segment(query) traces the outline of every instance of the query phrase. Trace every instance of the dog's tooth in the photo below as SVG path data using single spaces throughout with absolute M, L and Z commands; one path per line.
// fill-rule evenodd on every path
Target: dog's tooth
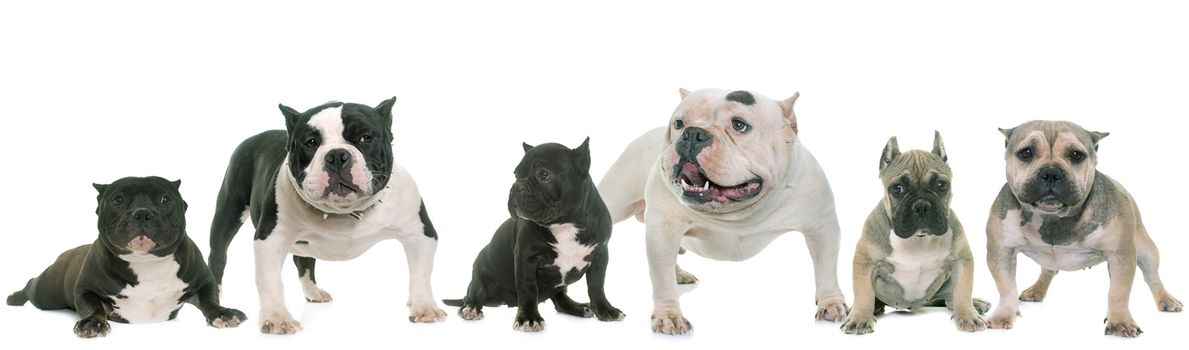
M 691 187 L 691 186 L 687 180 L 683 178 L 681 179 L 681 183 L 683 187 L 683 188 L 687 188 Z
M 709 190 L 710 186 L 710 182 L 707 180 L 704 184 L 702 188 L 703 191 Z

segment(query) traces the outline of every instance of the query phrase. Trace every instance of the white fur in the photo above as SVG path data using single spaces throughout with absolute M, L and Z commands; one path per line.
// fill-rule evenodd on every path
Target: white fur
M 1034 214 L 1031 221 L 1023 226 L 1019 225 L 1021 218 L 1021 211 L 1018 209 L 1007 212 L 1002 222 L 1003 232 L 1003 246 L 1016 249 L 1036 262 L 1044 268 L 1054 270 L 1075 271 L 1090 267 L 1104 261 L 1103 254 L 1096 248 L 1102 246 L 1102 241 L 1106 236 L 1104 228 L 1100 227 L 1081 240 L 1062 246 L 1055 246 L 1044 243 L 1040 236 L 1039 229 L 1043 222 L 1040 214 Z
M 172 255 L 161 257 L 149 254 L 128 254 L 118 256 L 123 260 L 127 261 L 138 282 L 135 286 L 129 284 L 116 295 L 110 296 L 114 303 L 114 312 L 130 323 L 142 323 L 166 321 L 170 315 L 182 305 L 179 300 L 188 284 L 177 277 L 180 266 Z
M 305 201 L 322 211 L 330 213 L 349 213 L 365 209 L 375 203 L 376 198 L 361 198 L 359 193 L 348 194 L 345 198 L 333 194 L 326 198 L 322 197 L 328 184 L 329 176 L 325 171 L 324 164 L 325 155 L 331 151 L 341 149 L 348 151 L 354 160 L 350 169 L 351 180 L 357 188 L 361 189 L 363 193 L 371 193 L 373 176 L 366 166 L 366 158 L 355 146 L 345 140 L 343 136 L 344 127 L 341 114 L 341 107 L 324 109 L 310 119 L 307 124 L 320 132 L 322 140 L 309 165 L 304 169 L 305 177 L 301 184 L 302 191 L 297 191 Z M 288 169 L 288 156 L 282 169 Z M 290 177 L 293 184 L 297 185 L 295 179 Z
M 908 300 L 919 300 L 925 297 L 925 294 L 940 274 L 952 247 L 952 232 L 948 232 L 944 235 L 926 235 L 922 237 L 914 236 L 904 239 L 889 233 L 893 253 L 887 257 L 887 261 L 894 266 L 894 270 L 890 277 L 896 281 L 903 289 L 903 299 Z
M 590 264 L 586 259 L 594 250 L 596 245 L 584 245 L 578 242 L 577 234 L 581 231 L 571 223 L 550 225 L 549 228 L 558 243 L 552 245 L 558 257 L 554 260 L 554 266 L 558 267 L 563 279 L 559 286 L 565 286 L 565 275 L 574 269 L 582 270 Z

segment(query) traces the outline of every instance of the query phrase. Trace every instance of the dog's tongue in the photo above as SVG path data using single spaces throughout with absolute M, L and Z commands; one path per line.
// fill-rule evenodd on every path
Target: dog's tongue
M 726 188 L 722 190 L 722 195 L 733 200 L 744 200 L 753 196 L 760 188 L 760 184 L 755 182 L 750 182 L 743 185 L 730 188 Z
M 699 187 L 703 186 L 707 180 L 705 178 L 699 169 L 691 162 L 687 162 L 683 164 L 682 169 L 681 175 L 689 181 L 690 185 L 694 186 Z

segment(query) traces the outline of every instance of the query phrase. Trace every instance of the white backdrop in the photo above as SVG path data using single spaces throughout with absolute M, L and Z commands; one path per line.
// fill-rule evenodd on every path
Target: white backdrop
M 437 2 L 377 3 L 211 2 L 192 4 L 39 1 L 0 5 L 0 81 L 7 160 L 0 175 L 8 195 L 1 205 L 0 292 L 16 291 L 66 249 L 95 239 L 94 182 L 106 183 L 127 175 L 182 178 L 191 236 L 205 252 L 214 199 L 230 152 L 244 137 L 283 125 L 277 102 L 302 110 L 332 99 L 373 105 L 395 94 L 396 159 L 415 175 L 441 239 L 432 281 L 436 298 L 463 296 L 473 258 L 505 216 L 506 190 L 522 151 L 519 143 L 559 142 L 573 147 L 590 135 L 596 181 L 632 138 L 665 122 L 678 101 L 678 87 L 746 89 L 779 99 L 801 91 L 797 110 L 802 140 L 821 162 L 833 186 L 843 231 L 839 279 L 851 302 L 850 261 L 863 221 L 881 195 L 876 159 L 889 136 L 899 136 L 902 149 L 929 148 L 935 128 L 944 136 L 955 176 L 953 206 L 964 223 L 977 259 L 975 295 L 995 303 L 998 297 L 984 262 L 986 214 L 1004 179 L 1002 128 L 1037 118 L 1073 120 L 1090 129 L 1112 132 L 1101 144 L 1100 169 L 1125 184 L 1138 201 L 1146 223 L 1163 254 L 1162 274 L 1171 293 L 1189 301 L 1183 222 L 1186 168 L 1180 145 L 1189 108 L 1188 12 L 1182 2 L 1003 1 L 978 5 L 952 2 L 603 2 L 592 6 L 549 2 Z M 187 305 L 175 321 L 148 325 L 115 325 L 108 338 L 84 341 L 72 335 L 73 313 L 0 306 L 2 346 L 133 348 L 320 347 L 352 345 L 393 348 L 682 346 L 691 349 L 729 346 L 878 348 L 1068 346 L 1072 348 L 1173 347 L 1189 316 L 1156 312 L 1149 290 L 1138 277 L 1132 295 L 1132 312 L 1145 333 L 1135 341 L 1102 336 L 1108 278 L 1104 266 L 1058 276 L 1045 304 L 1024 304 L 1015 330 L 958 333 L 944 308 L 881 317 L 873 336 L 844 336 L 835 323 L 815 322 L 811 268 L 801 235 L 792 232 L 749 261 L 729 264 L 686 255 L 679 261 L 703 281 L 682 297 L 685 314 L 696 326 L 691 336 L 669 337 L 649 332 L 650 292 L 641 223 L 631 221 L 615 226 L 607 295 L 628 317 L 619 324 L 562 316 L 542 306 L 548 329 L 537 335 L 511 331 L 514 309 L 488 309 L 485 321 L 463 322 L 451 307 L 445 324 L 407 323 L 407 268 L 398 242 L 384 242 L 356 261 L 318 263 L 318 278 L 336 301 L 323 305 L 304 304 L 293 266 L 286 264 L 288 305 L 306 328 L 300 335 L 285 337 L 259 335 L 249 228 L 232 245 L 223 303 L 244 310 L 253 320 L 236 330 L 206 328 L 198 311 Z M 1039 268 L 1021 255 L 1019 289 L 1032 283 Z

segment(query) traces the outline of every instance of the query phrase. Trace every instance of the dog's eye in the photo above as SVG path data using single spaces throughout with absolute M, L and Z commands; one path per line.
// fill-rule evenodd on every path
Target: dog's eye
M 548 170 L 544 169 L 540 169 L 537 174 L 537 179 L 542 182 L 548 182 L 552 179 L 552 175 Z
M 1017 153 L 1017 157 L 1022 160 L 1030 160 L 1033 156 L 1033 151 L 1031 147 L 1030 147 L 1019 150 Z
M 674 129 L 679 130 L 683 128 L 684 127 L 684 123 L 683 120 L 677 119 L 679 120 L 675 120 L 673 124 Z
M 901 185 L 897 184 L 892 186 L 889 189 L 890 192 L 895 195 L 899 195 L 903 193 L 905 188 Z
M 1084 160 L 1085 160 L 1086 156 L 1083 152 L 1074 150 L 1076 151 L 1071 151 L 1069 157 L 1074 163 L 1079 163 Z
M 159 203 L 162 204 L 166 204 L 170 202 L 171 198 L 167 195 L 163 195 L 159 200 Z
M 750 124 L 738 117 L 734 117 L 732 120 L 732 128 L 740 133 L 747 133 L 750 129 Z
M 312 148 L 310 149 L 317 147 L 318 143 L 317 139 L 311 137 L 304 142 L 304 145 L 308 148 Z
M 124 202 L 125 201 L 123 197 L 121 196 L 115 196 L 111 201 L 113 204 L 118 205 L 122 205 Z
M 942 180 L 938 180 L 936 184 L 936 187 L 938 191 L 942 191 L 943 192 L 947 190 L 948 190 L 949 184 L 947 181 Z
M 374 139 L 374 137 L 370 135 L 364 135 L 360 138 L 360 142 L 364 144 L 370 144 Z

